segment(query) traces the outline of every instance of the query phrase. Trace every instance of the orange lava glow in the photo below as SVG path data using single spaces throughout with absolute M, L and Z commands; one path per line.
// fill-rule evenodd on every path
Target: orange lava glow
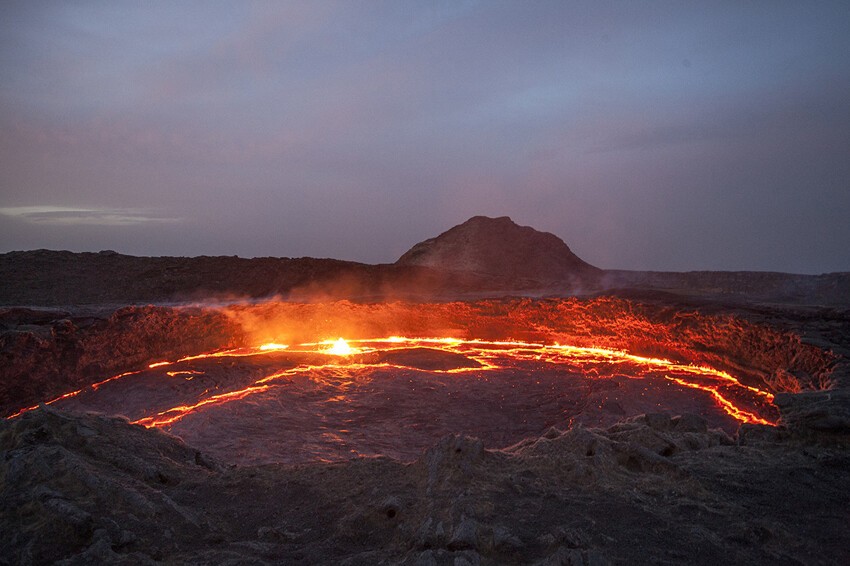
M 214 395 L 190 406 L 178 406 L 163 412 L 158 413 L 157 415 L 136 420 L 133 424 L 139 424 L 148 427 L 168 425 L 182 418 L 187 414 L 208 405 L 219 404 L 240 399 L 258 392 L 267 390 L 270 386 L 264 385 L 247 387 L 241 390 Z
M 189 415 L 213 406 L 234 402 L 276 387 L 276 381 L 299 375 L 313 376 L 319 370 L 338 370 L 342 375 L 366 368 L 395 368 L 451 374 L 483 373 L 505 369 L 511 364 L 528 362 L 570 367 L 590 378 L 597 376 L 601 367 L 607 375 L 616 374 L 635 379 L 655 377 L 707 393 L 720 409 L 741 423 L 774 424 L 752 410 L 735 403 L 741 396 L 758 399 L 760 404 L 771 403 L 774 397 L 770 392 L 745 384 L 726 372 L 709 367 L 685 364 L 659 358 L 644 357 L 613 349 L 527 342 L 510 340 L 498 341 L 472 339 L 389 336 L 385 338 L 350 340 L 340 339 L 294 345 L 268 343 L 256 347 L 219 351 L 185 357 L 175 361 L 162 361 L 150 364 L 149 369 L 209 358 L 309 354 L 309 361 L 262 377 L 242 389 L 209 395 L 193 403 L 177 406 L 137 419 L 134 423 L 149 427 L 166 427 Z M 391 355 L 403 351 L 427 351 L 450 354 L 465 361 L 460 366 L 441 369 L 425 369 L 404 365 Z M 204 373 L 191 368 L 165 372 L 170 377 L 184 376 L 187 380 Z M 141 372 L 127 372 L 90 385 L 94 390 L 108 382 Z M 80 389 L 46 402 L 50 404 L 81 393 Z M 23 408 L 9 418 L 14 418 L 38 406 Z M 334 356 L 322 362 L 322 355 Z
M 71 391 L 53 399 L 43 403 L 44 405 L 48 405 L 77 395 L 82 392 L 82 389 L 79 390 Z M 6 418 L 12 419 L 20 415 L 38 408 L 40 404 L 32 406 L 24 408 Z
M 340 356 L 349 356 L 356 352 L 343 338 L 339 338 L 337 341 L 333 342 L 331 346 L 324 351 L 328 354 Z
M 710 393 L 712 396 L 725 412 L 739 421 L 746 423 L 767 425 L 771 425 L 775 424 L 752 413 L 741 409 L 736 406 L 719 392 L 717 386 L 707 385 L 703 385 L 696 383 L 688 382 L 680 378 L 675 378 L 667 376 L 667 378 L 683 386 L 704 391 Z
M 184 379 L 190 380 L 193 376 L 198 375 L 203 375 L 203 372 L 192 370 L 183 370 L 179 371 L 169 371 L 165 373 L 170 377 L 189 376 Z

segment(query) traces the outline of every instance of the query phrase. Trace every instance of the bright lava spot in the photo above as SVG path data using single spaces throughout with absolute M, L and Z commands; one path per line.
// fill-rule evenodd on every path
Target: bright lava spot
M 288 345 L 276 343 L 266 343 L 259 346 L 259 350 L 264 351 L 284 350 L 288 348 Z
M 334 355 L 343 356 L 348 356 L 354 353 L 354 351 L 351 347 L 343 338 L 340 338 L 332 344 L 331 347 L 325 350 L 325 353 Z

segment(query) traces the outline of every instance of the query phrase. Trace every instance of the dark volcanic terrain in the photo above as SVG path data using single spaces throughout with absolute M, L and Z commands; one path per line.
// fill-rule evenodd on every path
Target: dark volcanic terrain
M 554 430 L 502 451 L 484 450 L 479 440 L 450 435 L 408 464 L 381 457 L 330 464 L 224 467 L 173 437 L 108 416 L 71 416 L 45 409 L 3 424 L 0 433 L 2 491 L 2 558 L 7 564 L 42 564 L 62 559 L 64 564 L 261 564 L 265 563 L 360 564 L 398 563 L 411 564 L 846 564 L 850 558 L 848 528 L 850 465 L 847 449 L 793 441 L 781 432 L 747 427 L 734 439 L 706 429 L 703 420 L 690 416 L 646 415 L 604 430 Z
M 396 264 L 374 266 L 323 259 L 139 258 L 108 252 L 81 254 L 40 250 L 0 254 L 0 417 L 0 432 L 0 564 L 683 564 L 850 564 L 850 278 L 847 273 L 815 276 L 763 273 L 667 273 L 602 271 L 577 258 L 562 240 L 501 218 L 477 217 L 411 249 Z M 614 350 L 645 357 L 728 372 L 772 426 L 737 420 L 709 390 L 679 388 L 658 368 L 643 382 L 622 362 L 604 361 L 594 367 L 553 365 L 529 345 L 520 363 L 492 351 L 468 355 L 420 347 L 345 355 L 339 365 L 319 360 L 324 354 L 282 349 L 270 357 L 176 359 L 276 341 L 291 345 L 342 337 L 431 336 L 469 340 L 470 353 L 484 341 L 513 341 Z M 135 419 L 194 402 L 204 409 L 158 429 L 129 423 Z M 273 390 L 254 381 L 272 371 L 281 372 Z M 229 393 L 233 402 L 203 408 Z M 247 385 L 260 394 L 250 397 L 239 391 Z
M 517 225 L 508 218 L 475 217 L 437 237 L 416 244 L 394 264 L 370 265 L 331 259 L 299 258 L 179 257 L 133 257 L 109 251 L 87 253 L 41 250 L 0 254 L 0 306 L 56 306 L 182 302 L 278 297 L 293 300 L 340 299 L 377 300 L 487 297 L 513 293 L 528 296 L 563 296 L 601 293 L 665 293 L 704 300 L 781 303 L 826 306 L 850 306 L 850 273 L 811 275 L 753 272 L 647 272 L 597 269 L 576 256 L 563 241 L 553 235 Z
M 539 232 L 530 227 L 517 226 L 509 217 L 492 218 L 476 216 L 434 238 L 418 243 L 401 257 L 395 264 L 403 266 L 412 265 L 452 271 L 479 273 L 514 280 L 524 279 L 538 281 L 542 286 L 567 284 L 574 288 L 598 288 L 602 270 L 594 267 L 577 257 L 562 240 L 552 234 Z

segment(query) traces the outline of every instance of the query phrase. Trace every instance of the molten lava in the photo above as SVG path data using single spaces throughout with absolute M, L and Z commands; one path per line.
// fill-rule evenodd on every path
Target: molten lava
M 340 356 L 349 356 L 355 352 L 343 338 L 339 338 L 338 340 L 332 343 L 330 347 L 323 351 L 329 354 Z
M 162 361 L 149 364 L 148 371 L 179 364 L 181 368 L 165 372 L 168 377 L 189 380 L 205 374 L 190 365 L 204 360 L 227 357 L 240 358 L 287 355 L 296 357 L 288 361 L 292 367 L 271 372 L 244 386 L 224 391 L 206 390 L 193 402 L 175 405 L 135 418 L 133 422 L 150 427 L 167 427 L 188 416 L 216 406 L 240 401 L 278 386 L 288 378 L 303 376 L 320 381 L 323 374 L 330 372 L 335 378 L 350 379 L 359 372 L 371 370 L 409 370 L 450 374 L 472 373 L 483 376 L 491 372 L 518 370 L 533 373 L 543 368 L 553 368 L 595 379 L 609 379 L 615 376 L 625 376 L 631 379 L 661 379 L 709 396 L 719 409 L 741 423 L 774 424 L 765 416 L 774 413 L 771 403 L 774 397 L 769 392 L 744 384 L 726 372 L 712 368 L 678 363 L 665 359 L 644 357 L 612 349 L 513 341 L 464 340 L 455 338 L 416 338 L 392 336 L 385 338 L 328 341 L 291 346 L 278 343 L 267 343 L 254 348 L 235 349 L 188 356 L 175 361 Z M 92 391 L 119 379 L 139 376 L 141 372 L 126 372 L 91 385 Z M 67 393 L 45 403 L 50 404 L 78 396 L 84 389 Z M 453 357 L 436 360 L 418 358 L 437 355 Z M 14 414 L 11 418 L 36 407 L 27 407 Z M 332 361 L 320 356 L 334 356 Z

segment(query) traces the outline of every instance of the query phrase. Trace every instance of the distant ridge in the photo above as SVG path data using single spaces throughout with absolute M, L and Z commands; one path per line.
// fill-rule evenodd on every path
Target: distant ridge
M 574 254 L 563 240 L 552 234 L 538 231 L 533 228 L 519 225 L 507 216 L 492 218 L 484 216 L 475 216 L 435 237 L 416 244 L 399 258 L 395 265 L 419 266 L 445 270 L 478 273 L 512 279 L 531 279 L 542 282 L 567 281 L 578 284 L 585 284 L 597 280 L 603 271 L 584 261 Z
M 565 296 L 603 293 L 635 298 L 678 297 L 701 301 L 811 305 L 847 308 L 850 304 L 850 272 L 813 275 L 758 272 L 665 272 L 601 270 L 578 258 L 558 236 L 515 224 L 509 217 L 492 218 L 476 216 L 436 237 L 418 243 L 394 263 L 373 265 L 331 259 L 309 258 L 241 258 L 233 256 L 168 257 L 134 257 L 106 250 L 98 253 L 40 250 L 0 253 L 0 308 L 15 306 L 55 306 L 224 301 L 275 297 L 294 301 L 420 299 L 452 300 L 510 295 L 539 296 Z

